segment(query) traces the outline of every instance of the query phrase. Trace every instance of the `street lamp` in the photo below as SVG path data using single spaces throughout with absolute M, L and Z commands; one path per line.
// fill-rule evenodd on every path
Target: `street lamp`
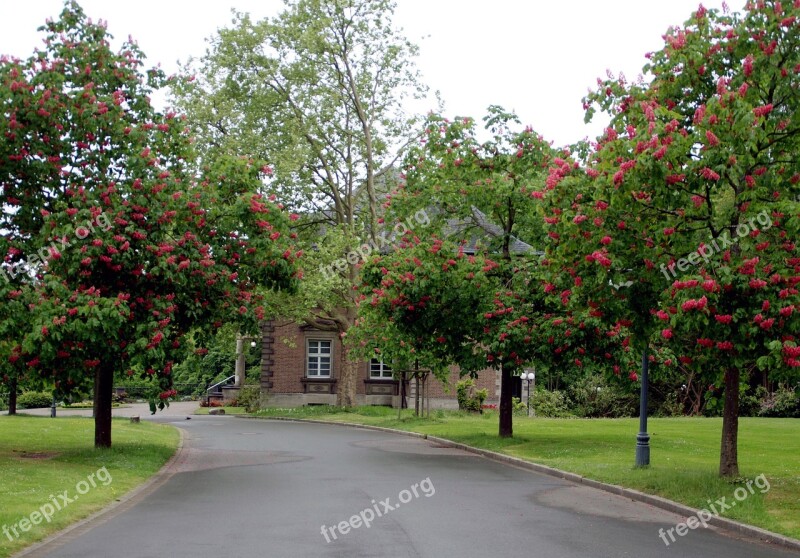
M 526 368 L 521 376 L 522 380 L 527 381 L 527 414 L 529 418 L 531 415 L 531 384 L 533 381 L 534 391 L 535 389 L 535 370 Z M 535 409 L 532 414 L 535 416 Z
M 650 466 L 650 447 L 649 443 L 650 437 L 647 431 L 648 386 L 649 382 L 648 374 L 649 366 L 647 339 L 643 339 L 645 343 L 642 356 L 640 400 L 640 422 L 639 431 L 636 438 L 635 467 L 640 468 Z M 618 285 L 611 281 L 608 283 L 617 291 L 634 285 L 634 281 L 627 281 Z
M 246 335 L 237 334 L 236 343 L 236 353 L 235 376 L 234 386 L 241 387 L 245 381 L 245 344 L 244 346 L 245 341 L 250 341 L 250 348 L 256 348 L 258 337 Z
M 649 443 L 650 437 L 647 431 L 648 384 L 649 382 L 648 377 L 649 361 L 647 347 L 645 346 L 642 357 L 640 403 L 640 423 L 639 432 L 637 436 L 635 459 L 635 466 L 638 468 L 650 466 L 650 447 Z

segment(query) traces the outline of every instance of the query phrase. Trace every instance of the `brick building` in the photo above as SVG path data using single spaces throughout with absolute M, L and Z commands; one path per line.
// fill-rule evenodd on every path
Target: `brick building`
M 322 330 L 287 320 L 275 320 L 262 325 L 262 353 L 261 382 L 262 392 L 267 395 L 267 406 L 285 407 L 315 404 L 335 404 L 337 378 L 342 360 L 342 344 L 336 333 Z M 374 359 L 360 364 L 357 385 L 357 405 L 399 405 L 400 383 L 394 376 L 393 371 L 383 363 Z M 504 237 L 503 229 L 491 222 L 483 212 L 473 206 L 470 218 L 448 221 L 448 235 L 467 238 L 468 242 L 463 248 L 465 253 L 475 253 L 478 241 L 490 243 Z M 448 381 L 444 383 L 432 377 L 427 378 L 426 389 L 431 408 L 457 408 L 456 385 L 460 378 L 457 367 L 453 367 Z M 489 393 L 485 404 L 498 404 L 500 396 L 500 372 L 491 368 L 479 372 L 476 381 L 476 389 L 486 388 Z M 532 246 L 513 236 L 510 239 L 509 251 L 513 255 L 537 253 Z M 414 405 L 415 381 L 407 382 L 405 393 L 410 407 Z M 523 397 L 522 380 L 516 376 L 512 389 L 513 397 Z M 426 222 L 429 216 L 423 211 Z M 422 219 L 415 214 L 418 223 Z
M 262 356 L 261 379 L 262 392 L 267 396 L 267 406 L 288 407 L 318 404 L 335 404 L 337 379 L 342 360 L 342 343 L 335 332 L 324 331 L 290 321 L 275 320 L 262 324 Z M 357 385 L 357 405 L 384 405 L 397 407 L 400 403 L 400 381 L 394 377 L 393 371 L 382 362 L 374 359 L 360 364 Z M 453 367 L 447 385 L 429 375 L 425 388 L 430 401 L 430 408 L 457 408 L 456 384 L 459 380 L 458 368 Z M 489 393 L 485 404 L 497 404 L 500 396 L 500 378 L 499 371 L 489 369 L 479 372 L 476 382 L 476 389 L 486 388 Z M 406 393 L 408 405 L 414 407 L 415 381 L 407 381 Z M 515 386 L 516 397 L 521 393 L 519 386 Z

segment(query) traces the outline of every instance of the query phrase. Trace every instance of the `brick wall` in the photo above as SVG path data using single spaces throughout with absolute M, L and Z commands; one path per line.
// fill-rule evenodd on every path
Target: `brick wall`
M 341 368 L 342 344 L 336 333 L 316 330 L 287 320 L 275 320 L 262 325 L 262 388 L 274 394 L 303 394 L 304 388 L 302 380 L 305 376 L 306 358 L 306 344 L 308 340 L 328 340 L 332 341 L 333 357 L 332 378 L 338 377 Z M 452 366 L 447 386 L 430 375 L 427 381 L 428 394 L 431 398 L 456 399 L 456 384 L 459 380 L 458 367 Z M 492 369 L 487 369 L 478 373 L 476 384 L 477 389 L 487 388 L 489 395 L 486 402 L 496 402 L 499 398 L 498 373 Z M 359 377 L 357 383 L 357 394 L 365 394 L 365 381 L 369 376 L 369 362 L 363 362 L 359 367 Z

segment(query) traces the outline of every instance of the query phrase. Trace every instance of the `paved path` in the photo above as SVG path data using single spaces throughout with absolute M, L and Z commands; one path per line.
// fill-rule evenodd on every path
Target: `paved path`
M 685 518 L 598 490 L 507 466 L 454 449 L 438 447 L 430 441 L 342 426 L 257 420 L 228 417 L 171 417 L 158 414 L 153 420 L 172 423 L 186 430 L 185 447 L 166 483 L 112 513 L 27 556 L 104 558 L 305 557 L 497 557 L 586 558 L 655 557 L 797 558 L 799 554 L 735 539 L 708 528 L 691 531 L 667 547 L 659 536 L 659 528 L 670 529 Z
M 158 417 L 180 417 L 191 416 L 198 408 L 199 404 L 196 400 L 187 402 L 172 402 L 169 407 L 157 412 Z M 112 416 L 117 417 L 124 417 L 139 416 L 142 418 L 152 417 L 148 403 L 134 403 L 132 404 L 126 404 L 112 409 Z M 92 417 L 92 409 L 71 409 L 57 408 L 57 416 L 77 416 Z M 41 416 L 50 416 L 51 409 L 49 408 L 31 409 L 25 409 L 17 410 L 21 414 L 27 414 Z M 1 414 L 7 414 L 7 412 L 2 412 Z

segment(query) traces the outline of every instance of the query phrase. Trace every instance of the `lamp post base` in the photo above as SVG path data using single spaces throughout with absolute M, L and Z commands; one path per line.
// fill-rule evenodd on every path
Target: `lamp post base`
M 637 440 L 635 458 L 635 467 L 646 467 L 650 465 L 650 448 L 649 444 L 650 436 L 645 432 L 640 432 L 637 436 Z

